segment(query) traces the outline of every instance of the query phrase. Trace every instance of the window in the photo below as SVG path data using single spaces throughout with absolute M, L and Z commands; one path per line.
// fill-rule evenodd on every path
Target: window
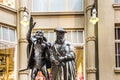
M 56 12 L 71 11 L 83 11 L 83 0 L 32 0 L 32 11 L 35 12 Z
M 0 4 L 2 4 L 9 7 L 14 8 L 15 8 L 15 0 L 0 0 Z
M 116 27 L 115 30 L 115 55 L 116 63 L 116 67 L 120 67 L 120 27 Z
M 12 42 L 16 42 L 16 34 L 15 29 L 7 27 L 8 26 L 0 25 L 0 42 L 2 40 L 3 41 Z
M 115 0 L 115 3 L 118 3 L 116 4 L 120 3 L 120 0 Z
M 84 43 L 83 38 L 83 31 L 81 30 L 71 30 L 67 31 L 67 33 L 65 35 L 65 39 L 69 41 L 73 44 L 79 44 Z M 46 31 L 45 30 L 44 35 L 48 40 L 48 42 L 54 42 L 56 39 L 56 33 L 52 31 Z

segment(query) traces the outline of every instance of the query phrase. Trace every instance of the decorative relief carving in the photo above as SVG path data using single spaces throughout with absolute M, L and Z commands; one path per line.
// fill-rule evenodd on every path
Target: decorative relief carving
M 86 42 L 91 41 L 95 41 L 96 39 L 96 37 L 94 36 L 90 36 L 92 37 L 87 37 L 86 40 Z
M 96 68 L 88 68 L 87 71 L 87 73 L 96 73 Z

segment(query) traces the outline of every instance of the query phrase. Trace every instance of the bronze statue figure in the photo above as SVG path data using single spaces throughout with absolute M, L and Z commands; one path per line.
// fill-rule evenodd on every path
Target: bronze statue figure
M 54 59 L 53 61 L 55 62 L 51 64 L 51 70 L 52 76 L 52 80 L 75 80 L 76 74 L 75 58 L 75 56 L 72 45 L 67 41 L 65 40 L 64 36 L 66 32 L 63 28 L 57 28 L 53 31 L 55 31 L 57 36 L 56 39 L 56 40 L 51 46 L 51 54 L 53 57 L 52 56 L 51 60 Z M 58 64 L 55 64 L 56 63 Z
M 43 32 L 40 30 L 35 33 L 35 35 L 31 36 L 31 32 L 34 27 L 36 23 L 32 21 L 34 20 L 32 18 L 31 16 L 30 23 L 30 24 L 27 36 L 28 45 L 27 47 L 28 61 L 28 65 L 27 67 L 28 69 L 32 69 L 31 78 L 31 80 L 35 80 L 36 74 L 37 76 L 38 71 L 41 71 L 44 76 L 45 76 L 46 80 L 49 80 L 49 77 L 47 69 L 47 60 L 46 56 L 50 57 L 49 56 L 48 51 L 49 53 L 48 48 L 49 50 L 49 44 L 48 46 L 47 40 L 44 36 Z

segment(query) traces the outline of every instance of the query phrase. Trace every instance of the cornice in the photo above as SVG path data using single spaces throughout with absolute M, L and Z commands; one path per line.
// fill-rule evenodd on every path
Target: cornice
M 3 25 L 8 26 L 14 28 L 16 28 L 16 25 L 12 24 L 5 23 L 0 21 L 0 24 Z
M 120 10 L 120 4 L 113 4 L 112 7 L 116 10 Z
M 0 4 L 0 8 L 1 8 L 8 11 L 12 12 L 17 13 L 17 10 L 9 7 L 2 4 Z
M 84 12 L 82 11 L 78 12 L 31 12 L 31 15 L 34 16 L 53 16 L 66 15 L 84 15 Z

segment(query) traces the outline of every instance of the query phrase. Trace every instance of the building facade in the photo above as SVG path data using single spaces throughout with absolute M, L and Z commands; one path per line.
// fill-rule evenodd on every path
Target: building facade
M 55 39 L 56 38 L 56 34 L 54 33 L 54 29 L 58 27 L 60 27 L 64 28 L 67 32 L 65 36 L 66 39 L 71 42 L 74 47 L 74 49 L 76 57 L 76 66 L 77 71 L 76 80 L 119 80 L 120 74 L 120 45 L 119 47 L 120 39 L 120 15 L 119 17 L 120 9 L 120 0 L 107 0 L 57 0 L 59 1 L 53 0 L 0 0 L 0 79 L 11 80 L 30 80 L 30 75 L 31 71 L 29 70 L 25 70 L 27 71 L 20 72 L 20 70 L 25 69 L 27 66 L 27 56 L 26 49 L 27 45 L 26 36 L 29 26 L 27 25 L 21 24 L 21 22 L 25 17 L 27 18 L 28 22 L 31 15 L 36 23 L 35 27 L 33 30 L 33 34 L 38 30 L 43 30 L 44 32 L 45 37 L 47 37 L 48 41 L 52 43 Z M 93 6 L 95 2 L 95 7 L 97 10 L 97 15 L 99 19 L 99 23 L 95 24 L 90 23 L 91 15 L 91 11 L 93 7 Z M 37 78 L 36 76 L 36 80 L 37 80 L 41 78 L 41 74 L 39 71 Z M 24 12 L 27 12 L 26 17 L 25 15 Z

